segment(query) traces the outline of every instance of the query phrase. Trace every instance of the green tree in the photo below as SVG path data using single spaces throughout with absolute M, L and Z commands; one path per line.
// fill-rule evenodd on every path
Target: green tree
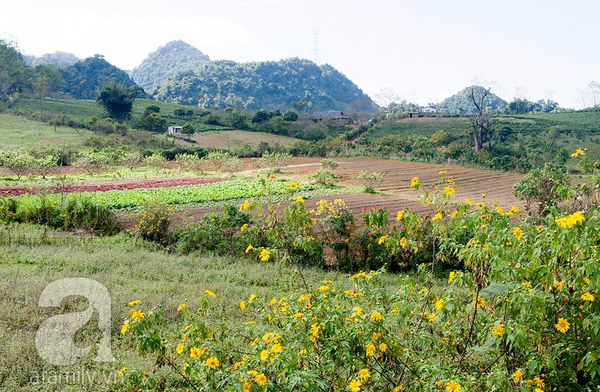
M 18 50 L 16 48 L 14 43 L 0 39 L 0 100 L 4 99 L 14 91 L 16 90 L 18 85 L 22 80 L 26 72 L 26 64 Z
M 182 127 L 181 132 L 182 134 L 190 136 L 194 134 L 196 131 L 192 124 L 188 123 L 185 123 Z
M 308 103 L 307 101 L 292 101 L 291 104 L 298 112 L 299 114 L 305 108 Z
M 290 110 L 291 111 L 286 111 L 283 116 L 283 118 L 285 121 L 294 122 L 298 120 L 298 114 Z
M 119 122 L 122 122 L 130 117 L 135 97 L 138 91 L 138 88 L 126 88 L 112 81 L 101 90 L 96 100 L 98 104 L 104 107 L 110 117 Z

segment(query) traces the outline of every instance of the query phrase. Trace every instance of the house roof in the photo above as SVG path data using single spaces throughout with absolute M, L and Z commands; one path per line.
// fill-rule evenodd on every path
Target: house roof
M 339 119 L 349 119 L 349 117 L 344 115 L 344 113 L 340 111 L 333 111 L 329 110 L 331 111 L 318 111 L 313 113 L 313 117 L 318 118 Z

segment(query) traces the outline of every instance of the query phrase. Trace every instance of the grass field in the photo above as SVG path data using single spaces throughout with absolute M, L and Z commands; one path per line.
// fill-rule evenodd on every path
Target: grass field
M 47 244 L 43 244 L 43 230 L 31 227 L 12 228 L 2 227 L 0 231 L 0 274 L 3 278 L 0 282 L 0 390 L 13 391 L 38 391 L 119 390 L 118 381 L 109 386 L 100 377 L 93 383 L 85 380 L 67 385 L 51 379 L 41 382 L 41 374 L 66 374 L 70 372 L 97 372 L 101 374 L 114 374 L 125 366 L 150 367 L 154 365 L 135 358 L 135 350 L 119 333 L 121 322 L 129 316 L 126 304 L 130 301 L 140 299 L 145 306 L 159 306 L 165 310 L 167 330 L 179 330 L 185 321 L 178 317 L 176 307 L 184 301 L 191 307 L 197 306 L 199 297 L 208 289 L 216 294 L 216 299 L 212 300 L 208 317 L 215 325 L 225 322 L 232 330 L 244 323 L 248 316 L 242 313 L 237 304 L 254 293 L 261 300 L 286 296 L 306 291 L 302 279 L 295 267 L 278 264 L 257 262 L 235 257 L 214 257 L 203 255 L 176 256 L 151 250 L 133 243 L 128 237 L 121 235 L 110 238 L 87 240 L 75 237 L 47 234 Z M 112 303 L 112 352 L 118 361 L 100 365 L 88 359 L 77 365 L 57 367 L 46 364 L 37 354 L 35 342 L 36 332 L 43 321 L 52 315 L 86 309 L 86 304 L 67 300 L 59 308 L 51 309 L 38 307 L 38 301 L 43 288 L 52 281 L 67 277 L 79 277 L 93 279 L 107 287 Z M 313 269 L 303 269 L 302 276 L 312 290 L 328 279 L 341 286 L 348 286 L 348 275 Z M 84 347 L 96 341 L 99 335 L 93 321 L 77 335 L 77 346 Z M 392 286 L 401 280 L 399 276 L 387 276 L 386 281 Z M 12 231 L 12 244 L 6 244 L 8 231 Z
M 64 146 L 67 149 L 73 149 L 80 148 L 87 137 L 94 135 L 91 131 L 84 129 L 76 130 L 72 128 L 64 127 L 57 127 L 56 132 L 52 126 L 40 122 L 29 120 L 24 117 L 5 114 L 0 114 L 0 144 L 3 149 L 16 149 L 45 148 L 49 147 L 60 148 Z

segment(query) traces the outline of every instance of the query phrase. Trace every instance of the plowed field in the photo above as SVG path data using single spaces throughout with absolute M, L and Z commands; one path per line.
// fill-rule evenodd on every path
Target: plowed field
M 488 203 L 497 202 L 500 207 L 507 209 L 515 205 L 523 210 L 524 204 L 516 199 L 512 194 L 512 187 L 522 178 L 522 174 L 510 173 L 503 173 L 464 168 L 456 166 L 386 160 L 370 158 L 338 158 L 339 166 L 335 171 L 340 178 L 340 184 L 360 188 L 362 184 L 355 178 L 361 170 L 385 173 L 383 183 L 375 188 L 381 194 L 355 193 L 351 192 L 333 197 L 327 199 L 342 198 L 358 218 L 364 209 L 369 209 L 374 206 L 387 208 L 392 220 L 398 210 L 405 208 L 424 215 L 432 215 L 432 209 L 421 204 L 418 200 L 418 195 L 409 185 L 412 178 L 416 176 L 423 186 L 421 193 L 430 185 L 447 176 L 452 176 L 455 183 L 454 187 L 456 191 L 451 200 L 461 203 L 465 197 L 477 202 L 484 201 Z M 295 158 L 280 176 L 296 181 L 304 181 L 320 167 L 321 158 Z M 205 214 L 214 210 L 190 208 L 181 213 L 189 220 L 199 219 Z M 318 200 L 306 200 L 306 206 L 312 208 Z M 251 170 L 250 162 L 246 161 L 241 170 Z M 438 173 L 444 170 L 448 171 L 443 176 Z M 132 224 L 124 219 L 123 224 Z

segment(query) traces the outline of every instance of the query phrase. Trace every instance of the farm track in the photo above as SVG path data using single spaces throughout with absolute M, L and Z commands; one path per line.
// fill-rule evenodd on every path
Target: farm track
M 501 208 L 507 209 L 513 206 L 518 206 L 523 210 L 524 204 L 516 199 L 512 194 L 513 186 L 522 178 L 522 174 L 486 171 L 455 166 L 368 158 L 338 158 L 339 166 L 335 171 L 340 178 L 340 185 L 361 188 L 361 183 L 355 179 L 359 172 L 363 170 L 370 172 L 374 171 L 384 173 L 384 182 L 376 188 L 378 194 L 350 193 L 324 198 L 330 201 L 341 198 L 354 213 L 359 223 L 362 212 L 375 206 L 388 209 L 391 222 L 395 217 L 396 211 L 405 208 L 425 216 L 430 216 L 434 214 L 431 207 L 423 206 L 418 200 L 418 196 L 442 179 L 452 176 L 456 183 L 455 187 L 456 192 L 450 200 L 454 202 L 463 202 L 464 197 L 479 202 L 484 201 L 488 203 L 497 202 Z M 319 168 L 322 158 L 295 158 L 279 177 L 297 181 L 304 181 Z M 185 224 L 199 220 L 208 213 L 220 211 L 219 208 L 204 209 L 197 207 L 183 208 L 172 224 Z M 420 193 L 409 187 L 411 179 L 415 176 L 419 177 L 419 182 L 424 185 Z M 131 227 L 133 224 L 124 213 L 119 213 L 119 220 L 123 227 Z M 241 170 L 248 174 L 252 173 L 251 161 L 245 159 Z M 317 199 L 306 199 L 306 208 L 315 208 Z M 278 212 L 283 211 L 287 204 L 283 203 L 276 208 Z M 438 174 L 442 170 L 447 170 L 446 174 Z

